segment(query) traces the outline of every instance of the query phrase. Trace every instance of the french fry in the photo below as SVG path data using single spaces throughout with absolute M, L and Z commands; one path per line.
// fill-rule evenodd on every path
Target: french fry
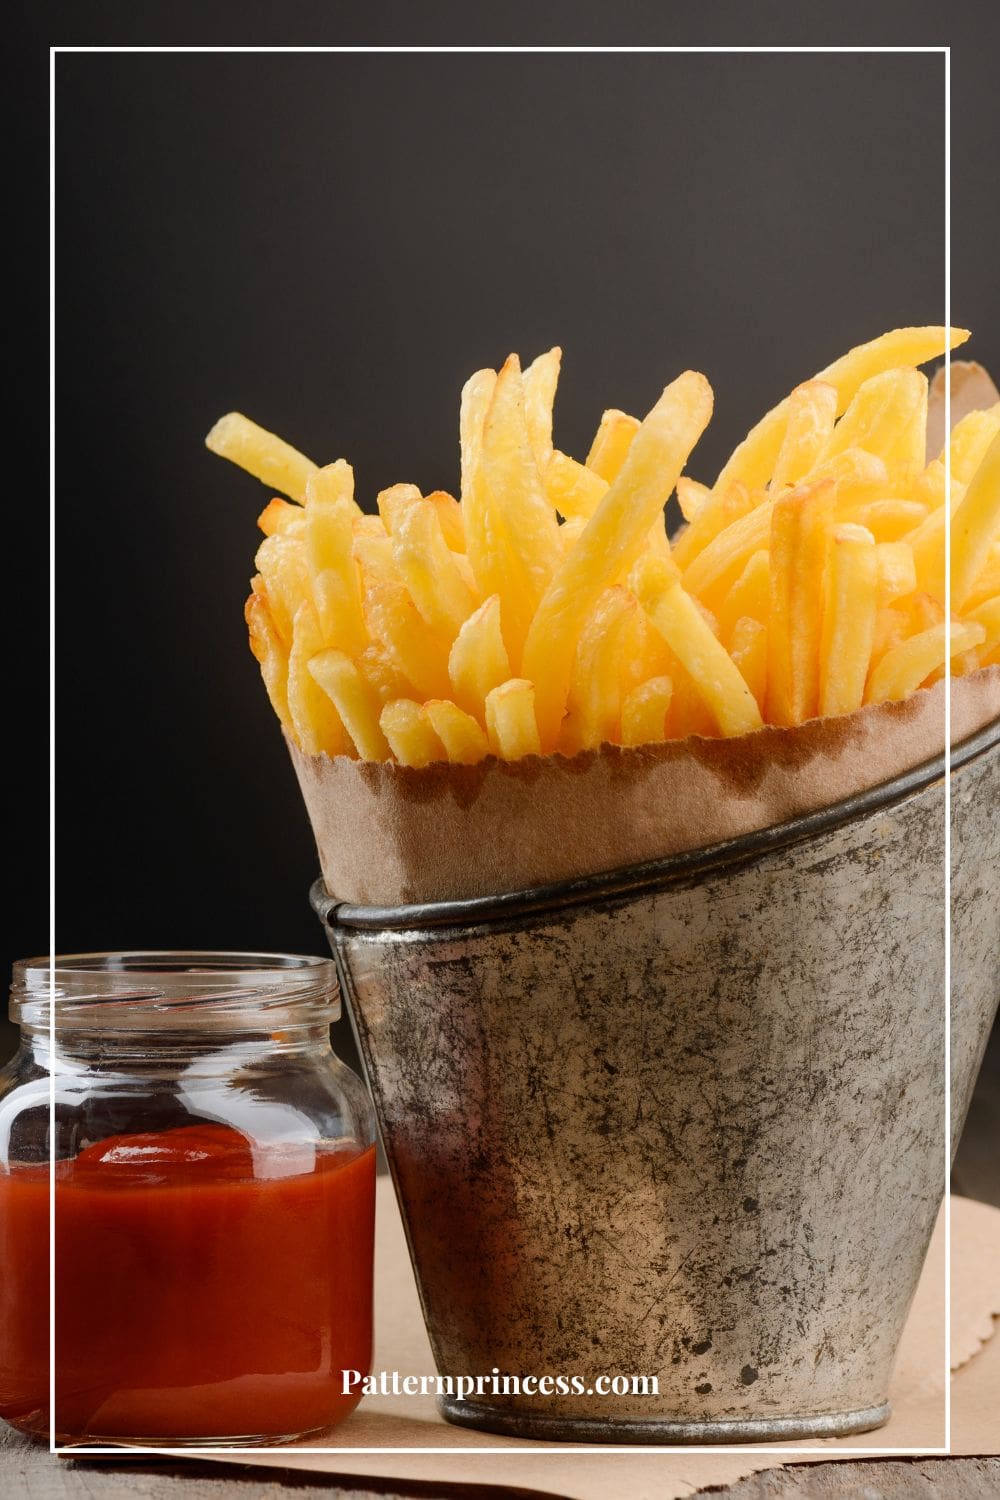
M 976 622 L 954 622 L 949 626 L 945 623 L 938 624 L 901 642 L 886 652 L 870 674 L 865 697 L 865 703 L 878 703 L 903 699 L 917 689 L 950 655 L 955 656 L 981 644 L 985 639 L 985 628 Z
M 525 420 L 530 444 L 539 473 L 543 473 L 553 453 L 552 434 L 554 400 L 558 383 L 562 351 L 558 346 L 539 356 L 524 370 L 522 379 Z
M 544 477 L 546 492 L 550 502 L 565 520 L 588 520 L 597 508 L 608 489 L 608 483 L 584 465 L 556 450 L 552 455 L 546 467 Z
M 689 567 L 697 555 L 719 534 L 760 505 L 766 497 L 759 493 L 753 494 L 738 482 L 725 490 L 714 490 L 708 494 L 695 516 L 673 542 L 672 553 L 676 565 L 683 570 Z
M 676 492 L 678 504 L 684 521 L 689 523 L 693 521 L 711 492 L 707 486 L 687 476 L 682 476 L 677 481 Z
M 459 502 L 454 496 L 444 491 L 438 490 L 430 493 L 426 499 L 435 509 L 442 532 L 450 549 L 460 554 L 464 554 L 466 550 L 466 543 L 463 513 Z
M 730 657 L 707 624 L 696 603 L 681 586 L 680 578 L 658 559 L 648 558 L 636 579 L 639 602 L 656 628 L 690 675 L 723 735 L 746 733 L 761 727 L 763 720 L 752 693 Z
M 845 522 L 861 526 L 872 533 L 877 542 L 895 542 L 906 536 L 924 521 L 928 514 L 928 507 L 919 501 L 893 498 L 886 498 L 847 507 L 846 513 L 838 503 L 838 509 Z
M 447 673 L 447 645 L 426 625 L 396 570 L 375 556 L 380 540 L 372 537 L 367 553 L 362 553 L 362 593 L 365 624 L 369 635 L 382 644 L 397 669 L 425 698 L 447 696 L 449 684 Z M 387 538 L 385 544 L 391 548 Z
M 383 644 L 378 641 L 370 641 L 355 660 L 355 665 L 381 705 L 394 699 L 415 697 L 417 690 L 401 671 Z
M 660 676 L 648 679 L 637 686 L 624 698 L 621 710 L 621 744 L 628 746 L 637 746 L 661 741 L 665 738 L 666 720 L 673 692 L 673 685 L 670 676 Z
M 304 598 L 296 611 L 293 627 L 293 638 L 288 660 L 287 694 L 289 714 L 295 739 L 303 752 L 309 755 L 326 754 L 333 756 L 354 753 L 353 745 L 334 705 L 308 670 L 310 660 L 322 651 L 324 643 L 317 614 L 312 602 Z
M 271 616 L 263 580 L 259 576 L 253 580 L 252 591 L 246 602 L 245 615 L 252 653 L 258 662 L 269 700 L 283 728 L 291 734 L 292 724 L 288 706 L 287 682 L 288 666 L 288 653 Z
M 641 425 L 637 419 L 617 409 L 609 409 L 604 412 L 596 434 L 586 459 L 586 467 L 610 485 L 616 479 L 622 468 L 633 440 Z
M 1000 592 L 1000 544 L 994 543 L 985 563 L 964 603 L 963 607 L 966 612 L 971 612 L 979 605 Z
M 492 595 L 464 622 L 451 648 L 448 663 L 449 678 L 457 703 L 485 723 L 485 699 L 491 691 L 510 678 L 510 665 L 502 631 L 500 595 Z
M 927 378 L 915 368 L 887 370 L 870 378 L 861 385 L 834 430 L 826 449 L 827 459 L 853 448 L 877 454 L 887 466 L 890 477 L 917 474 L 924 467 L 928 390 Z
M 484 426 L 497 380 L 496 371 L 484 368 L 471 376 L 462 389 L 460 411 L 461 484 L 461 501 L 466 539 L 466 553 L 481 593 L 485 596 L 500 592 L 504 583 L 502 566 L 503 554 L 501 536 L 496 519 L 491 512 L 486 484 L 480 470 Z
M 425 706 L 430 723 L 441 742 L 448 760 L 454 763 L 476 763 L 489 753 L 489 745 L 486 734 L 476 719 L 449 700 L 431 699 Z
M 880 583 L 877 547 L 871 532 L 858 525 L 843 524 L 834 531 L 823 617 L 819 687 L 819 714 L 826 716 L 851 712 L 861 707 L 873 652 Z
M 981 625 L 986 633 L 981 646 L 983 656 L 992 654 L 1000 645 L 1000 594 L 986 600 L 969 613 L 967 618 L 972 622 Z
M 971 412 L 955 425 L 949 440 L 951 477 L 967 486 L 985 457 L 990 446 L 1000 432 L 1000 402 L 989 409 Z
M 525 645 L 522 670 L 535 684 L 535 706 L 542 748 L 551 748 L 556 742 L 568 690 L 574 650 L 584 620 L 603 589 L 635 561 L 643 541 L 673 489 L 690 452 L 711 416 L 712 394 L 706 379 L 695 372 L 688 372 L 668 386 L 633 440 L 626 462 L 574 548 L 556 573 L 534 616 Z
M 600 596 L 583 628 L 576 650 L 567 704 L 578 734 L 581 748 L 590 748 L 618 739 L 622 701 L 622 644 L 640 608 L 635 598 L 625 587 L 613 586 Z
M 953 609 L 960 609 L 971 591 L 978 575 L 985 564 L 993 542 L 1000 530 L 1000 434 L 994 438 L 970 481 L 963 497 L 952 518 L 951 527 L 951 600 Z
M 734 664 L 753 695 L 762 714 L 766 703 L 768 654 L 767 645 L 768 628 L 766 624 L 750 615 L 739 618 L 733 628 L 730 654 Z
M 763 623 L 767 620 L 769 605 L 769 551 L 761 549 L 751 555 L 741 573 L 723 599 L 717 612 L 720 639 L 731 647 L 731 636 L 736 623 L 742 617 L 749 616 Z
M 241 467 L 269 487 L 301 503 L 304 499 L 306 482 L 316 466 L 311 460 L 274 434 L 262 428 L 240 413 L 232 412 L 219 419 L 204 440 L 209 450 Z
M 311 597 L 309 574 L 303 539 L 278 533 L 265 537 L 256 552 L 256 566 L 265 583 L 271 616 L 280 637 L 287 649 L 291 648 L 294 617 L 300 602 Z
M 770 547 L 770 606 L 768 644 L 768 688 L 767 711 L 769 722 L 781 725 L 797 725 L 817 715 L 819 694 L 819 651 L 822 629 L 826 565 L 835 513 L 835 486 L 831 480 L 800 486 L 779 496 L 772 509 Z
M 387 703 L 381 710 L 380 727 L 397 762 L 403 766 L 421 768 L 446 758 L 443 745 L 432 726 L 425 706 L 412 700 L 399 699 Z
M 762 503 L 723 530 L 698 554 L 684 574 L 685 588 L 693 595 L 711 604 L 718 604 L 738 578 L 754 553 L 768 547 L 771 525 L 771 506 Z
M 447 545 L 436 508 L 428 501 L 420 500 L 409 505 L 397 521 L 392 540 L 393 557 L 398 571 L 423 619 L 431 629 L 449 641 L 454 639 L 464 622 L 477 606 L 477 598 L 462 576 L 456 556 Z
M 793 391 L 788 399 L 787 422 L 769 486 L 773 494 L 799 483 L 816 465 L 832 437 L 837 410 L 838 394 L 835 387 L 824 381 L 818 379 L 804 382 Z
M 346 653 L 335 649 L 328 649 L 310 658 L 307 665 L 309 673 L 333 704 L 359 756 L 367 760 L 383 760 L 389 757 L 389 747 L 379 722 L 382 705 L 377 693 Z
M 904 541 L 876 543 L 875 548 L 878 582 L 878 596 L 880 604 L 889 604 L 897 598 L 904 598 L 917 590 L 917 577 L 912 549 L 908 543 Z
M 868 343 L 856 347 L 813 377 L 837 389 L 837 414 L 844 412 L 863 383 L 874 376 L 896 368 L 922 365 L 965 342 L 969 336 L 968 330 L 940 327 L 909 327 L 891 331 Z M 786 398 L 761 419 L 737 448 L 719 475 L 714 488 L 723 488 L 738 480 L 751 489 L 763 487 L 770 479 L 787 429 L 790 398 Z
M 354 655 L 363 649 L 368 639 L 363 615 L 359 575 L 354 556 L 354 526 L 361 514 L 353 498 L 353 475 L 348 465 L 340 461 L 311 475 L 307 484 L 305 512 L 305 550 L 312 592 L 324 641 Z
M 527 679 L 511 679 L 492 690 L 485 699 L 486 728 L 491 752 L 504 760 L 516 760 L 528 755 L 542 753 L 534 707 L 535 693 L 532 683 Z
M 390 535 L 394 533 L 399 522 L 410 506 L 422 498 L 418 486 L 406 483 L 400 483 L 387 487 L 377 494 L 377 510 L 386 532 Z
M 300 505 L 276 497 L 271 500 L 258 517 L 257 524 L 263 535 L 269 536 L 281 531 L 288 531 L 292 526 L 303 523 L 303 511 Z

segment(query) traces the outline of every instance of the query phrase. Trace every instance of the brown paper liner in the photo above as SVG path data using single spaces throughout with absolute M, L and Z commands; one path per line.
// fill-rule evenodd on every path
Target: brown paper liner
M 504 762 L 491 757 L 471 766 L 436 763 L 421 770 L 342 757 L 308 756 L 288 743 L 316 840 L 324 882 L 330 894 L 347 903 L 385 906 L 495 895 L 602 872 L 706 846 L 826 807 L 905 772 L 944 751 L 944 683 L 898 703 L 869 706 L 849 715 L 727 739 L 693 738 L 636 748 L 609 745 L 568 758 L 557 755 Z M 1000 666 L 952 680 L 952 744 L 957 744 L 1000 716 Z

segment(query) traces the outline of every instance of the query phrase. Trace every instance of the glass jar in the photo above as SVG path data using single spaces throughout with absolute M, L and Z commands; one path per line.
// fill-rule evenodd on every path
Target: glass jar
M 334 965 L 327 959 L 272 954 L 132 952 L 28 960 L 15 965 L 11 1013 L 23 1032 L 21 1049 L 0 1073 L 0 1416 L 27 1433 L 55 1433 L 57 1442 L 125 1442 L 170 1446 L 274 1443 L 321 1430 L 347 1416 L 359 1397 L 343 1394 L 343 1370 L 370 1371 L 375 1158 L 373 1116 L 364 1086 L 331 1050 L 329 1026 L 340 1012 Z M 54 1413 L 49 1401 L 49 1310 L 50 1086 L 53 1128 L 55 1335 Z

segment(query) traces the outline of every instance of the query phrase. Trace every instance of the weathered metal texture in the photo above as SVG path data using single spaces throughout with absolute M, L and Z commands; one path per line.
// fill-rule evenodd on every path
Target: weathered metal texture
M 943 1191 L 944 1043 L 943 863 L 944 779 L 933 765 L 830 812 L 693 857 L 496 903 L 465 903 L 477 925 L 456 925 L 464 904 L 373 914 L 316 896 L 338 958 L 398 1194 L 435 1358 L 441 1373 L 562 1375 L 657 1375 L 659 1396 L 533 1395 L 442 1402 L 449 1420 L 527 1436 L 608 1442 L 739 1441 L 866 1430 L 885 1420 L 890 1370 Z M 955 756 L 954 1097 L 961 1117 L 999 995 L 1000 725 Z

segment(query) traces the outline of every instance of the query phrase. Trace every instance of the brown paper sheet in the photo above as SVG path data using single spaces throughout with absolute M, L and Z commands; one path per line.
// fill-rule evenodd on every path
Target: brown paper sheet
M 368 1397 L 347 1422 L 324 1439 L 325 1453 L 303 1453 L 293 1447 L 276 1454 L 248 1454 L 242 1461 L 345 1475 L 515 1487 L 577 1500 L 601 1500 L 626 1493 L 633 1500 L 677 1500 L 707 1486 L 729 1484 L 750 1473 L 785 1463 L 779 1445 L 762 1445 L 751 1452 L 662 1454 L 629 1448 L 570 1454 L 561 1445 L 504 1438 L 449 1426 L 439 1417 L 432 1397 Z M 1000 1313 L 1000 1211 L 957 1197 L 952 1199 L 952 1359 L 963 1364 L 953 1381 L 953 1452 L 983 1453 L 1000 1451 L 996 1414 L 1000 1407 L 1000 1338 L 979 1339 Z M 849 1438 L 795 1442 L 796 1462 L 827 1462 L 861 1449 L 874 1454 L 944 1445 L 945 1322 L 944 1317 L 944 1222 L 942 1210 L 904 1333 L 889 1394 L 895 1411 L 880 1431 Z M 391 1184 L 383 1178 L 378 1185 L 376 1264 L 376 1345 L 373 1369 L 431 1375 L 434 1369 Z M 376 1448 L 374 1453 L 349 1452 L 357 1448 Z
M 435 764 L 422 769 L 305 754 L 289 746 L 313 829 L 327 890 L 343 902 L 382 906 L 490 895 L 606 871 L 723 841 L 824 807 L 891 778 L 942 752 L 944 741 L 944 683 L 900 703 L 878 705 L 835 719 L 815 720 L 792 729 L 770 727 L 733 739 L 695 738 L 638 748 L 605 747 L 570 758 L 546 755 L 509 763 L 490 757 L 474 766 Z M 952 681 L 952 743 L 956 744 L 1000 715 L 1000 666 Z
M 951 360 L 951 420 L 953 426 L 971 411 L 988 409 L 1000 399 L 1000 393 L 986 369 L 974 361 Z M 928 405 L 926 457 L 929 463 L 942 453 L 946 429 L 945 394 L 945 367 L 941 366 L 935 374 L 930 384 Z

